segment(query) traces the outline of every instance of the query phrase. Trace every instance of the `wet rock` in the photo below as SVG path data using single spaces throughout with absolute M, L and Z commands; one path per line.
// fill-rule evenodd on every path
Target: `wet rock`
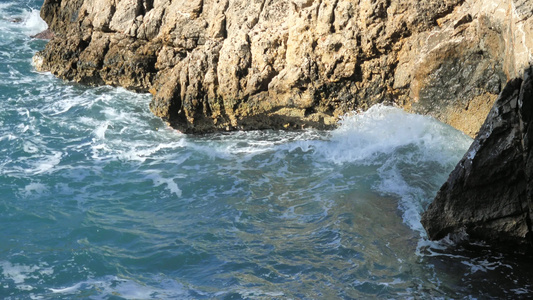
M 533 194 L 533 67 L 525 72 L 524 76 L 510 81 L 502 91 L 470 148 L 452 173 L 422 217 L 422 222 L 431 239 L 441 239 L 447 235 L 463 231 L 473 238 L 490 242 L 494 245 L 524 252 L 531 251 L 533 244 L 532 218 L 533 206 L 532 198 Z
M 193 0 L 99 0 L 95 1 L 81 0 L 66 1 L 46 0 L 40 13 L 56 35 L 38 56 L 41 61 L 40 70 L 49 71 L 65 79 L 94 85 L 103 84 L 120 85 L 133 90 L 153 93 L 152 111 L 180 130 L 193 133 L 221 130 L 273 128 L 334 127 L 340 115 L 383 102 L 394 103 L 411 111 L 431 115 L 474 136 L 504 83 L 510 78 L 516 77 L 531 55 L 533 19 L 528 12 L 529 2 L 516 0 L 434 0 L 430 1 L 342 0 Z
M 53 39 L 54 35 L 53 31 L 47 29 L 35 35 L 31 36 L 31 38 L 47 40 Z

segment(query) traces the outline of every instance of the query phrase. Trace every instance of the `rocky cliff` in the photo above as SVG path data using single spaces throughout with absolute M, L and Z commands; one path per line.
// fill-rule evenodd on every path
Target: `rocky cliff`
M 41 15 L 56 35 L 35 58 L 37 68 L 51 72 L 59 77 L 87 84 L 111 84 L 154 94 L 150 110 L 183 132 L 204 132 L 220 130 L 275 128 L 333 127 L 340 115 L 381 102 L 395 103 L 411 111 L 432 115 L 473 136 L 477 131 L 505 81 L 519 75 L 524 66 L 533 59 L 533 4 L 527 0 L 434 0 L 428 1 L 360 0 L 45 0 Z
M 422 222 L 431 239 L 440 239 L 450 233 L 465 232 L 474 238 L 491 242 L 496 245 L 507 245 L 523 252 L 533 249 L 533 231 L 532 226 L 533 198 L 533 66 L 520 78 L 510 81 L 502 92 L 488 116 L 473 144 L 438 193 L 436 198 L 423 215 Z

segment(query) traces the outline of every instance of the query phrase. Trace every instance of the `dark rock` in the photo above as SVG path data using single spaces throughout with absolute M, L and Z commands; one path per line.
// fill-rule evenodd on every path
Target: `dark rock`
M 423 215 L 422 222 L 431 239 L 441 239 L 447 235 L 463 231 L 472 238 L 487 241 L 496 246 L 509 247 L 524 252 L 531 249 L 533 236 L 531 224 L 533 181 L 533 67 L 524 72 L 523 78 L 512 79 L 502 91 L 470 148 L 451 174 L 446 183 L 442 186 L 435 199 Z

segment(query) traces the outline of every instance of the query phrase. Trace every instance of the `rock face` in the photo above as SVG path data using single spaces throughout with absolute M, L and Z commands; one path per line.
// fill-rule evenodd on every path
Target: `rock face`
M 436 198 L 423 215 L 422 222 L 431 239 L 440 239 L 450 233 L 464 231 L 472 237 L 492 242 L 497 245 L 507 245 L 523 251 L 531 250 L 533 245 L 532 215 L 533 209 L 533 66 L 525 74 L 523 79 L 519 78 L 509 82 L 502 92 L 488 116 L 473 144 L 438 193 Z
M 473 136 L 477 131 L 505 81 L 520 75 L 519 71 L 533 59 L 533 4 L 528 0 L 435 0 L 427 1 L 405 0 L 89 0 L 45 0 L 40 14 L 56 35 L 37 56 L 38 67 L 65 79 L 93 85 L 106 84 L 122 86 L 140 92 L 151 92 L 154 96 L 150 106 L 152 111 L 183 132 L 204 132 L 220 130 L 275 128 L 334 127 L 338 117 L 348 112 L 382 102 L 395 103 L 412 111 L 432 115 Z

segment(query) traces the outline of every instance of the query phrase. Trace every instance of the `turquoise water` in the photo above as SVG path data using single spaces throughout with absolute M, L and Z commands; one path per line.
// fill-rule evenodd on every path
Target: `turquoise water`
M 109 87 L 91 88 L 61 81 L 49 74 L 36 72 L 31 65 L 32 55 L 46 44 L 28 37 L 47 27 L 38 17 L 39 1 L 20 2 L 0 0 L 0 298 L 7 299 L 349 299 L 372 298 L 526 298 L 531 291 L 531 266 L 476 245 L 478 251 L 465 250 L 448 241 L 438 243 L 428 242 L 420 223 L 420 215 L 472 141 L 468 137 L 428 117 L 407 114 L 396 108 L 376 106 L 365 112 L 346 116 L 337 130 L 290 132 L 269 131 L 187 136 L 169 128 L 148 111 L 149 96 Z

